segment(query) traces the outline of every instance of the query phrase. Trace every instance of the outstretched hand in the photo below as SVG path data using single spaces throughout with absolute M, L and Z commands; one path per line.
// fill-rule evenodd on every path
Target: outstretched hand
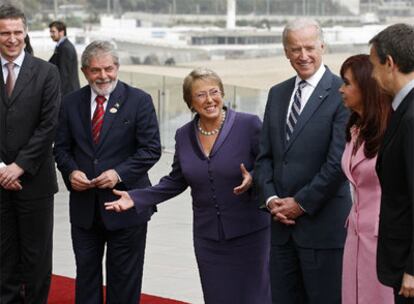
M 123 212 L 133 207 L 134 207 L 134 203 L 127 191 L 121 191 L 114 189 L 113 192 L 116 195 L 121 197 L 117 200 L 112 202 L 107 202 L 103 205 L 105 205 L 105 209 L 108 210 L 118 212 Z
M 243 179 L 241 184 L 233 189 L 233 193 L 237 195 L 239 195 L 245 192 L 251 187 L 253 179 L 252 178 L 252 177 L 245 167 L 243 163 L 239 165 L 241 166 L 240 167 Z

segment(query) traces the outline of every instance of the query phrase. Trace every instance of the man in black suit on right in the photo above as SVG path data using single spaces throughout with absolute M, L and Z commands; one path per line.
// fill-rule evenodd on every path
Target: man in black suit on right
M 392 107 L 394 111 L 378 155 L 376 170 L 380 181 L 382 191 L 377 256 L 377 270 L 379 279 L 383 284 L 393 287 L 395 296 L 395 304 L 414 303 L 414 181 L 414 43 L 414 27 L 406 24 L 396 24 L 388 27 L 371 39 L 370 61 L 373 65 L 373 76 L 384 90 L 393 96 Z
M 58 21 L 54 21 L 49 24 L 50 34 L 53 41 L 57 42 L 57 44 L 53 55 L 49 60 L 49 62 L 55 64 L 58 68 L 60 76 L 61 86 L 61 92 L 63 96 L 80 88 L 78 73 L 78 64 L 77 53 L 74 45 L 70 42 L 66 36 L 66 26 L 64 22 Z

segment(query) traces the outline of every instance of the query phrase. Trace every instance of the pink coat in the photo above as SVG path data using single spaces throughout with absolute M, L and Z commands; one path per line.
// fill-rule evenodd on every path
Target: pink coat
M 352 156 L 354 137 L 349 144 L 347 142 L 342 159 L 342 168 L 350 183 L 352 188 L 353 205 L 346 223 L 347 231 L 347 236 L 345 244 L 343 262 L 342 297 L 342 304 L 387 304 L 394 303 L 393 293 L 392 289 L 383 285 L 378 281 L 376 269 L 376 256 L 381 190 L 378 178 L 375 171 L 376 157 L 369 159 L 365 157 L 364 150 L 364 143 L 360 146 L 356 154 Z

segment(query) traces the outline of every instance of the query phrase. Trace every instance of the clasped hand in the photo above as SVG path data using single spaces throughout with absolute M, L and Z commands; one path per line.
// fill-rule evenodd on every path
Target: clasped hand
M 19 178 L 24 172 L 25 171 L 16 164 L 17 163 L 13 163 L 8 165 L 1 168 L 0 169 L 0 184 L 4 189 L 13 191 L 17 191 L 22 189 Z
M 411 275 L 407 273 L 404 273 L 401 286 L 399 293 L 399 295 L 403 296 L 407 298 L 413 298 L 414 296 L 414 276 Z
M 85 173 L 79 170 L 75 170 L 71 173 L 70 178 L 70 182 L 73 189 L 77 191 L 83 191 L 92 188 L 96 187 L 102 189 L 107 188 L 111 189 L 115 187 L 119 180 L 118 175 L 115 170 L 111 169 L 101 173 L 99 176 L 91 180 L 88 179 Z
M 296 219 L 304 213 L 302 209 L 293 197 L 287 197 L 285 198 L 275 198 L 270 201 L 267 207 L 272 215 L 274 220 L 282 223 L 286 225 L 294 225 Z

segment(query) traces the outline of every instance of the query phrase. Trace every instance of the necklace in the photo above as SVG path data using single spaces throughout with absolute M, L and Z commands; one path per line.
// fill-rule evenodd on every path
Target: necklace
M 219 127 L 214 129 L 211 131 L 207 131 L 203 129 L 202 128 L 200 123 L 200 119 L 198 120 L 197 125 L 198 130 L 202 135 L 206 136 L 210 136 L 218 134 L 222 127 L 225 120 L 226 114 L 226 112 L 223 108 L 222 113 L 222 118 Z

